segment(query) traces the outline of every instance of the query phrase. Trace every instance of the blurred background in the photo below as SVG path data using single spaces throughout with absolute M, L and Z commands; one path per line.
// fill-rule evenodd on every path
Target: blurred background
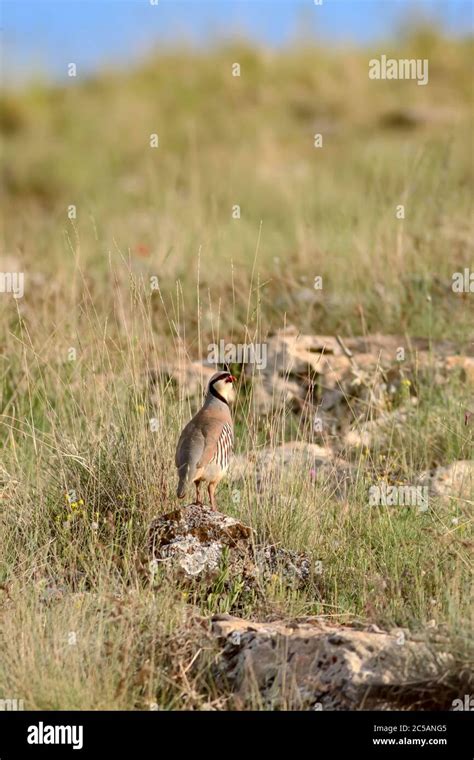
M 361 44 L 393 37 L 411 26 L 423 23 L 437 26 L 449 35 L 462 36 L 472 28 L 472 3 L 465 0 L 325 0 L 319 5 L 311 0 L 4 0 L 4 33 L 6 78 L 13 81 L 39 72 L 59 78 L 64 78 L 66 63 L 73 59 L 81 69 L 90 73 L 105 65 L 128 65 L 154 48 L 180 44 L 194 45 L 202 49 L 218 41 L 238 38 L 278 48 L 303 40 L 328 41 L 335 45 Z
M 162 293 L 150 294 L 155 330 L 169 332 L 161 308 L 176 308 L 172 296 L 179 281 L 190 338 L 199 326 L 205 336 L 215 332 L 215 312 L 226 335 L 241 330 L 258 311 L 258 330 L 267 331 L 289 319 L 302 329 L 346 333 L 377 330 L 444 336 L 448 328 L 457 338 L 466 340 L 470 316 L 465 302 L 451 292 L 452 273 L 470 264 L 472 155 L 471 127 L 472 85 L 472 4 L 463 0 L 440 1 L 380 0 L 269 1 L 125 0 L 19 0 L 3 2 L 3 90 L 0 106 L 0 128 L 4 137 L 5 268 L 29 272 L 35 290 L 28 289 L 20 309 L 62 309 L 48 290 L 56 288 L 74 303 L 80 296 L 71 290 L 78 265 L 99 310 L 113 312 L 117 302 L 109 283 L 110 267 L 121 261 L 116 281 L 127 289 L 131 270 L 148 287 L 150 277 L 158 278 Z M 429 59 L 429 83 L 422 87 L 412 80 L 373 81 L 368 78 L 368 60 L 380 56 Z M 200 291 L 210 306 L 197 314 L 197 298 Z M 323 292 L 313 289 L 315 276 L 323 276 Z M 405 220 L 395 218 L 398 205 L 405 206 Z M 315 134 L 322 135 L 322 147 L 315 147 Z

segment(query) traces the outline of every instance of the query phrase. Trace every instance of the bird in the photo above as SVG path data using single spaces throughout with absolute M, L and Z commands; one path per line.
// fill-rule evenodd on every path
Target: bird
M 202 482 L 206 481 L 211 509 L 216 510 L 215 490 L 217 485 L 224 476 L 228 468 L 233 449 L 234 438 L 232 417 L 230 408 L 236 397 L 234 383 L 237 379 L 228 371 L 221 370 L 215 373 L 210 378 L 203 406 L 182 430 L 177 446 L 175 460 L 178 473 L 177 497 L 181 500 L 185 496 L 188 484 L 194 483 L 196 490 L 196 504 L 201 507 L 200 488 Z

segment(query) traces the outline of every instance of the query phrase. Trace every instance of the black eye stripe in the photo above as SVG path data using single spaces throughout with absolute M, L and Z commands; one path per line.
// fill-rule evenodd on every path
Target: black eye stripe
M 212 385 L 213 385 L 220 380 L 230 377 L 230 373 L 225 373 L 221 375 L 220 375 L 213 380 L 211 384 Z

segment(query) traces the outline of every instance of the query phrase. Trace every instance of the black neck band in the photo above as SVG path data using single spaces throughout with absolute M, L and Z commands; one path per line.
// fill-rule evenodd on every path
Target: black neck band
M 229 405 L 226 399 L 215 389 L 214 385 L 210 385 L 210 393 L 215 397 L 224 403 L 229 406 Z

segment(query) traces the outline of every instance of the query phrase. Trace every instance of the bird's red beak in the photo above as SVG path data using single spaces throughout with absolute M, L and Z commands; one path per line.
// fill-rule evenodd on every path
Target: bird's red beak
M 231 375 L 226 378 L 226 382 L 236 382 L 236 378 L 233 376 Z

